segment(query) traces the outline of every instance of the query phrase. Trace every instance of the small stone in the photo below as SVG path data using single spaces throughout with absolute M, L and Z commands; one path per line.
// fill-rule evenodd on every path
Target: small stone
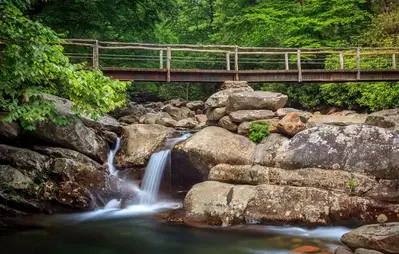
M 298 133 L 298 132 L 302 131 L 306 128 L 305 124 L 301 121 L 299 114 L 297 112 L 293 112 L 288 114 L 282 119 L 281 119 L 277 125 L 277 129 L 280 133 L 288 136 L 291 137 Z
M 217 121 L 219 120 L 226 115 L 226 111 L 225 108 L 208 108 L 207 113 L 206 111 L 206 115 L 208 119 L 208 120 Z
M 321 249 L 317 247 L 313 246 L 302 246 L 291 250 L 292 252 L 299 253 L 317 253 L 321 251 Z
M 231 120 L 229 116 L 224 116 L 224 117 L 220 119 L 218 125 L 219 123 L 219 126 L 230 131 L 235 132 L 236 132 L 238 127 L 235 123 L 234 124 Z

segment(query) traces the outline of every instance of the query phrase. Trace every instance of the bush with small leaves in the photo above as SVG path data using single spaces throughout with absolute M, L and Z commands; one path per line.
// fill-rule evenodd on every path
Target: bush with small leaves
M 256 143 L 260 143 L 263 138 L 270 135 L 269 128 L 269 123 L 263 122 L 252 122 L 250 123 L 249 138 L 250 140 Z

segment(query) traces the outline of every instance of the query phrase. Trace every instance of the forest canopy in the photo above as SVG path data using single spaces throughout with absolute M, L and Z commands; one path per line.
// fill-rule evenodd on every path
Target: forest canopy
M 62 49 L 46 43 L 57 41 L 59 37 L 137 42 L 212 44 L 224 44 L 248 46 L 309 47 L 349 47 L 378 46 L 399 47 L 399 2 L 395 0 L 214 0 L 119 0 L 112 1 L 102 0 L 44 0 L 20 1 L 3 1 L 2 12 L 5 4 L 13 2 L 16 8 L 9 12 L 8 20 L 13 15 L 14 25 L 30 31 L 13 30 L 20 36 L 19 40 L 26 39 L 34 32 L 34 37 L 46 44 L 46 54 L 55 54 L 58 64 L 68 69 L 80 69 L 78 65 L 70 65 L 62 55 Z M 309 109 L 324 105 L 358 109 L 363 108 L 371 110 L 399 107 L 399 84 L 392 82 L 377 83 L 292 85 L 294 84 L 256 84 L 256 89 L 279 91 L 290 96 L 290 105 Z M 204 99 L 213 91 L 212 86 L 189 84 L 162 84 L 149 83 L 133 85 L 129 90 L 131 94 L 148 93 L 163 99 L 182 97 L 190 99 Z M 67 91 L 62 86 L 62 80 L 70 79 L 56 69 L 51 75 L 59 75 L 59 81 L 56 85 L 47 80 L 33 80 L 34 73 L 22 72 L 15 77 L 6 77 L 6 84 L 24 77 L 36 86 L 40 83 L 43 89 Z M 102 94 L 102 84 L 112 84 L 98 72 L 84 72 L 92 89 Z M 3 27 L 0 38 L 10 45 L 15 45 L 15 38 L 10 41 L 11 34 L 5 34 Z M 3 64 L 16 56 L 19 51 L 10 50 L 2 59 Z M 68 91 L 69 97 L 75 98 L 78 104 L 86 96 L 94 96 L 86 94 L 77 97 L 75 92 Z M 114 82 L 108 89 L 123 91 L 125 84 Z M 99 112 L 102 113 L 119 104 L 121 100 L 110 97 L 114 103 Z M 90 83 L 91 79 L 101 77 L 102 82 Z M 377 58 L 376 62 L 366 63 L 371 66 L 380 64 Z M 26 91 L 25 82 L 19 82 L 25 84 L 17 89 Z M 21 47 L 23 53 L 33 49 L 29 48 Z M 8 70 L 21 67 L 7 65 Z M 29 57 L 39 57 L 31 53 Z M 43 52 L 42 48 L 35 52 Z M 33 25 L 21 25 L 25 23 Z M 329 64 L 327 58 L 325 64 Z

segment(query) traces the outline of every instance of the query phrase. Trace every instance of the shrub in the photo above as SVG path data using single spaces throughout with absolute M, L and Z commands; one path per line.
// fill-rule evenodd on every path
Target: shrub
M 270 135 L 269 128 L 269 123 L 263 122 L 251 122 L 250 124 L 250 128 L 249 133 L 250 131 L 249 138 L 250 140 L 256 143 L 260 143 L 263 138 Z

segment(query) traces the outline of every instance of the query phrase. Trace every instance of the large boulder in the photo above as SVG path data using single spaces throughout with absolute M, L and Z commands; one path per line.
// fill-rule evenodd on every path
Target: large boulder
M 226 115 L 226 111 L 225 108 L 208 108 L 206 112 L 207 119 L 213 121 L 217 121 L 219 120 Z
M 163 111 L 168 113 L 173 119 L 178 121 L 187 118 L 194 117 L 195 115 L 195 113 L 188 108 L 186 107 L 180 107 L 180 108 L 173 106 L 169 104 L 162 108 Z
M 6 112 L 0 112 L 0 141 L 13 140 L 17 139 L 21 133 L 22 129 L 21 128 L 17 122 L 7 122 L 2 119 L 6 116 L 7 116 L 8 113 Z
M 268 166 L 274 166 L 275 164 L 275 159 L 278 153 L 280 148 L 284 149 L 290 140 L 286 137 L 280 134 L 275 133 L 271 133 L 270 135 L 262 139 L 262 140 L 256 147 L 255 151 L 253 155 L 253 161 L 258 164 Z
M 268 110 L 241 110 L 230 113 L 230 117 L 233 122 L 237 123 L 241 123 L 247 121 L 251 121 L 265 119 L 273 118 L 275 115 L 272 111 Z
M 352 172 L 366 173 L 380 178 L 395 179 L 399 179 L 399 135 L 395 133 L 385 129 L 377 127 L 364 125 L 351 125 L 342 127 L 334 126 L 322 126 L 311 128 L 296 134 L 284 148 L 280 150 L 276 158 L 276 163 L 278 167 L 293 169 L 304 168 L 319 168 L 341 170 Z
M 97 120 L 93 120 L 90 116 L 81 115 L 81 121 L 88 127 L 104 130 L 112 131 L 117 133 L 121 133 L 121 126 L 119 122 L 111 116 L 105 115 L 101 117 Z M 74 103 L 67 99 L 52 95 L 48 94 L 44 94 L 42 97 L 49 100 L 53 101 L 55 108 L 56 112 L 64 116 L 70 117 L 71 116 L 76 116 L 76 113 L 72 110 Z
M 395 210 L 399 209 L 399 205 L 393 205 L 385 203 L 372 202 L 368 199 L 359 197 L 352 197 L 342 193 L 336 193 L 326 190 L 309 187 L 303 187 L 283 186 L 264 184 L 256 186 L 244 185 L 235 185 L 211 181 L 196 184 L 186 196 L 184 203 L 186 211 L 186 220 L 213 225 L 226 225 L 237 224 L 245 222 L 250 223 L 281 223 L 320 224 L 326 224 L 335 223 L 348 220 L 350 218 L 357 218 L 366 222 L 370 222 L 375 221 L 376 211 L 388 214 L 393 218 L 396 213 Z
M 379 224 L 367 225 L 363 226 L 343 235 L 341 241 L 351 248 L 353 250 L 360 248 L 370 249 L 380 251 L 384 253 L 399 253 L 399 225 L 398 221 L 393 223 L 388 223 L 383 225 Z
M 399 109 L 387 109 L 389 110 L 385 110 L 372 113 L 368 115 L 365 121 L 365 124 L 372 125 L 384 128 L 387 128 L 394 131 L 399 132 Z
M 250 87 L 244 86 L 246 87 L 232 88 L 220 91 L 210 96 L 206 102 L 204 103 L 209 107 L 216 108 L 225 107 L 227 103 L 228 98 L 231 94 L 238 93 L 246 91 L 253 92 L 254 90 Z
M 268 92 L 256 91 L 254 92 L 244 92 L 231 94 L 228 99 L 226 106 L 226 111 L 229 113 L 240 110 L 251 109 L 266 109 L 270 110 L 275 111 L 281 108 L 287 103 L 288 97 L 280 93 Z
M 8 165 L 0 165 L 0 189 L 3 187 L 10 188 L 16 190 L 25 190 L 30 188 L 33 184 L 34 183 L 32 179 L 19 170 L 15 168 Z
M 202 174 L 206 178 L 207 175 L 210 169 L 217 164 L 224 163 L 236 165 L 243 165 L 252 164 L 252 160 L 251 157 L 256 145 L 246 138 L 219 127 L 215 127 L 208 127 L 196 133 L 187 140 L 174 148 L 174 157 L 178 157 L 179 167 L 184 167 L 184 165 L 189 164 Z
M 133 124 L 123 128 L 123 133 L 122 137 L 121 146 L 117 154 L 116 159 L 116 163 L 117 167 L 125 167 L 144 166 L 153 152 L 160 146 L 165 139 L 169 132 L 174 130 L 160 125 L 152 124 L 145 125 L 141 124 Z
M 277 130 L 281 133 L 288 136 L 288 137 L 292 137 L 293 136 L 299 132 L 304 130 L 306 127 L 304 123 L 302 121 L 300 116 L 298 112 L 293 112 L 288 114 L 282 119 L 281 119 L 277 125 Z
M 84 154 L 97 161 L 104 162 L 107 160 L 107 154 L 109 150 L 109 147 L 107 143 L 93 132 L 93 131 L 84 125 L 81 121 L 76 119 L 70 124 L 66 126 L 59 126 L 47 121 L 40 122 L 36 127 L 35 131 L 30 132 L 30 135 L 38 139 L 46 142 L 52 144 L 78 151 Z

